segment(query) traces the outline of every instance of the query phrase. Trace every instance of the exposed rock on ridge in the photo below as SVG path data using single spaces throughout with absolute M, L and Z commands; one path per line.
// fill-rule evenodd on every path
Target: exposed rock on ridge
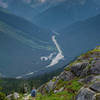
M 100 100 L 100 48 L 99 46 L 97 47 L 96 48 L 92 50 L 87 52 L 88 53 L 83 54 L 80 56 L 73 62 L 66 67 L 65 68 L 64 70 L 59 76 L 55 77 L 49 82 L 40 87 L 39 90 L 43 95 L 47 95 L 49 93 L 55 94 L 63 92 L 67 93 L 66 94 L 66 96 L 64 95 L 65 96 L 61 95 L 67 99 L 63 99 L 66 100 Z

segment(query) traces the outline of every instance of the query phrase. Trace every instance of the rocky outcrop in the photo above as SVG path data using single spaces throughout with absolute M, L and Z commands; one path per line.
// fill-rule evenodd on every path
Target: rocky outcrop
M 15 92 L 15 93 L 8 95 L 7 98 L 9 100 L 16 100 L 20 97 L 19 94 L 20 93 Z
M 99 60 L 95 60 L 95 64 L 93 66 L 90 70 L 90 73 L 93 74 L 97 74 L 95 75 L 100 74 L 100 58 Z
M 54 77 L 50 82 L 48 82 L 42 86 L 41 87 L 39 90 L 42 91 L 43 94 L 53 92 L 51 93 L 56 93 L 64 91 L 68 93 L 68 94 L 65 95 L 71 95 L 69 94 L 74 95 L 67 100 L 100 100 L 100 47 L 96 47 L 96 48 L 90 51 L 85 54 L 84 54 L 79 57 L 73 62 L 66 67 L 65 68 L 63 72 L 58 76 Z M 43 92 L 44 91 L 46 92 Z
M 82 88 L 76 98 L 76 100 L 96 100 L 94 94 L 95 96 L 95 92 L 94 92 L 88 88 Z
M 66 71 L 62 72 L 59 76 L 58 79 L 61 79 L 65 81 L 68 81 L 74 78 L 75 76 L 72 72 L 68 71 Z
M 71 66 L 70 71 L 71 69 L 71 73 L 72 71 L 75 75 L 75 76 L 79 77 L 77 76 L 82 76 L 83 72 L 84 74 L 84 69 L 86 69 L 86 68 L 88 64 L 88 62 L 80 62 L 79 64 L 79 62 Z M 86 72 L 87 71 L 85 71 L 85 72 Z
M 77 96 L 76 95 L 76 100 L 100 100 L 100 81 L 94 81 L 93 84 L 92 82 L 90 86 L 89 84 L 86 88 L 84 87 L 81 89 L 80 90 Z
M 100 91 L 100 81 L 96 82 L 94 82 L 90 87 L 92 90 L 99 93 Z

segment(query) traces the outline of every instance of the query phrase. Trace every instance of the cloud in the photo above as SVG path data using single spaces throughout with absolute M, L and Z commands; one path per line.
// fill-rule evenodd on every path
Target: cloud
M 4 0 L 0 0 L 0 7 L 5 8 L 9 7 L 7 6 L 9 5 L 5 2 L 2 1 Z

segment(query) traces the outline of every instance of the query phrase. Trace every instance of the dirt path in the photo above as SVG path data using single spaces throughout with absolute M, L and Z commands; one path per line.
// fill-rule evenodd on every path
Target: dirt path
M 30 94 L 25 94 L 25 97 L 24 95 L 23 100 L 29 100 L 30 98 Z

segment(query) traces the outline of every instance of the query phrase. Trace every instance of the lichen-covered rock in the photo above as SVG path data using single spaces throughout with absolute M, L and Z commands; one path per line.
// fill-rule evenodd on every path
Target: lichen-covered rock
M 85 78 L 80 79 L 79 82 L 82 82 L 86 84 L 92 82 L 94 80 L 94 76 L 93 75 L 89 75 L 91 76 L 88 76 Z
M 100 81 L 98 82 L 93 83 L 90 87 L 93 91 L 98 92 L 100 92 Z
M 81 70 L 80 77 L 85 77 L 89 75 L 90 74 L 89 71 L 88 65 L 85 69 L 84 68 L 82 72 Z
M 46 87 L 48 91 L 51 91 L 54 87 L 54 85 L 55 81 L 54 83 L 51 79 L 51 81 L 47 83 L 47 87 Z
M 95 98 L 96 96 L 96 100 L 100 100 L 100 93 L 99 93 L 97 94 L 96 94 Z
M 71 68 L 71 72 L 73 72 L 76 76 L 80 76 L 81 75 L 83 70 L 87 67 L 88 63 L 86 62 L 81 62 L 79 63 L 78 63 L 72 66 L 71 66 L 70 70 Z
M 63 96 L 63 92 L 67 94 L 64 94 L 64 95 L 69 98 L 64 100 L 76 100 L 74 99 L 79 100 L 100 100 L 100 46 L 98 47 L 97 48 L 87 52 L 87 53 L 82 55 L 75 60 L 75 61 L 68 65 L 60 75 L 55 77 L 49 82 L 44 85 L 41 90 L 44 90 L 40 92 L 42 92 L 42 93 L 46 91 L 51 93 L 55 93 L 56 95 L 56 93 L 61 94 L 59 95 Z M 62 93 L 57 93 L 59 92 L 61 92 Z
M 100 60 L 96 60 L 98 61 L 95 61 L 95 63 L 91 69 L 90 68 L 90 73 L 93 74 L 97 74 L 95 75 L 100 74 Z
M 38 88 L 38 90 L 42 95 L 46 94 L 47 90 L 46 92 L 46 85 L 44 83 L 42 86 Z
M 94 76 L 92 81 L 95 82 L 96 80 L 100 80 L 100 75 L 95 75 L 97 76 Z
M 83 78 L 78 81 L 81 82 L 82 82 L 86 84 L 97 81 L 98 80 L 100 80 L 100 75 L 95 75 L 97 76 L 93 75 L 89 75 L 89 76 Z
M 14 100 L 12 99 L 16 100 L 20 97 L 19 94 L 20 93 L 15 92 L 15 93 L 8 95 L 7 98 L 9 100 Z
M 60 92 L 64 90 L 64 87 L 60 88 L 58 92 Z
M 64 87 L 63 87 L 58 90 L 54 90 L 54 93 L 62 92 L 64 89 Z
M 95 92 L 94 92 L 87 88 L 82 88 L 84 89 L 81 89 L 76 98 L 76 100 L 96 100 L 94 94 L 95 96 Z
M 100 50 L 100 46 L 98 46 L 94 49 Z
M 66 71 L 62 72 L 59 76 L 59 79 L 61 79 L 65 81 L 68 81 L 74 78 L 75 76 L 72 72 L 68 71 Z

